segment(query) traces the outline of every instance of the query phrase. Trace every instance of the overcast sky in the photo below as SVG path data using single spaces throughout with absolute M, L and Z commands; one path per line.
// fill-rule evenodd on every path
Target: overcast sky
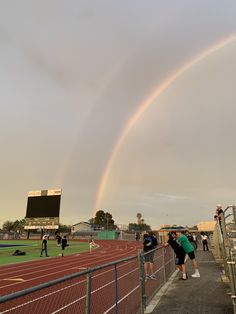
M 0 178 L 1 182 L 0 221 L 20 219 L 25 216 L 28 191 L 62 187 L 61 222 L 71 224 L 90 219 L 98 208 L 109 211 L 117 224 L 135 222 L 137 212 L 141 212 L 145 221 L 155 228 L 164 223 L 174 223 L 184 225 L 212 219 L 216 203 L 226 205 L 236 203 L 236 160 L 235 136 L 236 132 L 236 39 L 213 52 L 183 73 L 150 104 L 126 135 L 113 159 L 99 204 L 96 199 L 101 179 L 113 150 L 128 122 L 148 96 L 176 71 L 211 47 L 236 34 L 236 1 L 209 0 L 141 1 L 136 0 L 104 1 L 21 1 L 13 0 L 0 2 L 0 139 L 1 149 Z

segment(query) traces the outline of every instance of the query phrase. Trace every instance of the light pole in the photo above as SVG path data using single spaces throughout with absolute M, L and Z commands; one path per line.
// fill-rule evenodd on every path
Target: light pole
M 108 218 L 108 214 L 107 212 L 106 216 L 107 230 L 106 234 L 107 236 L 107 240 L 108 238 L 108 220 L 109 222 Z

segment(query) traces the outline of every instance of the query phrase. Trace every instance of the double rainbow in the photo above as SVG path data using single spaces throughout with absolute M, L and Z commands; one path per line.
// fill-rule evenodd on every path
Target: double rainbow
M 119 150 L 127 135 L 134 125 L 139 119 L 145 111 L 159 96 L 163 92 L 170 87 L 171 84 L 180 77 L 192 67 L 196 65 L 205 59 L 209 57 L 217 51 L 232 43 L 236 40 L 236 33 L 232 34 L 232 35 L 213 45 L 207 49 L 179 68 L 174 72 L 167 78 L 161 82 L 153 92 L 138 106 L 138 110 L 132 115 L 123 129 L 118 139 L 115 143 L 112 150 L 104 169 L 97 189 L 95 207 L 95 211 L 99 209 L 104 192 L 107 181 L 112 165 Z

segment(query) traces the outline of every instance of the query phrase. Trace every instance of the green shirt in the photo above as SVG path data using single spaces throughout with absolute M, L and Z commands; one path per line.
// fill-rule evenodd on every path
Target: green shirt
M 183 248 L 184 250 L 187 254 L 195 250 L 194 249 L 194 248 L 186 236 L 182 234 L 178 239 L 178 241 Z

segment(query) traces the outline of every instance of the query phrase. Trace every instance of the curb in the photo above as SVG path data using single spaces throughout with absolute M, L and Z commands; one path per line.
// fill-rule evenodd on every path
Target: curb
M 168 280 L 154 296 L 150 302 L 149 303 L 144 312 L 145 314 L 149 314 L 153 312 L 153 311 L 160 301 L 162 297 L 167 291 L 170 286 L 173 282 L 173 281 L 177 275 L 179 271 L 180 270 L 175 270 L 175 271 Z

